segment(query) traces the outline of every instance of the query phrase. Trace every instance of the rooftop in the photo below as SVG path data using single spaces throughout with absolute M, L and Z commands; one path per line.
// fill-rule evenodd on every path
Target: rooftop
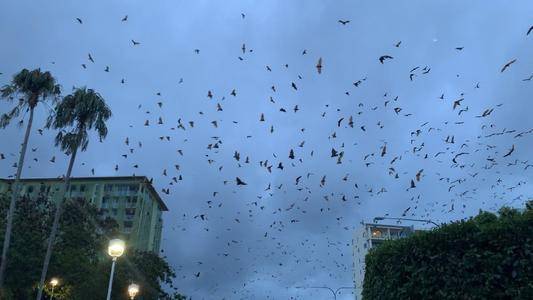
M 150 180 L 145 176 L 105 176 L 101 177 L 72 177 L 70 180 L 74 182 L 79 181 L 137 181 L 142 182 L 147 184 L 148 189 L 151 194 L 157 201 L 162 211 L 168 211 L 168 208 L 160 196 L 154 188 Z M 21 179 L 21 182 L 55 182 L 63 179 L 60 176 L 55 178 L 27 178 Z M 0 182 L 5 182 L 9 183 L 14 181 L 14 179 L 10 179 L 0 178 Z
M 365 223 L 365 226 L 369 227 L 380 228 L 400 229 L 414 229 L 414 227 L 413 226 L 405 225 L 394 225 L 375 223 Z

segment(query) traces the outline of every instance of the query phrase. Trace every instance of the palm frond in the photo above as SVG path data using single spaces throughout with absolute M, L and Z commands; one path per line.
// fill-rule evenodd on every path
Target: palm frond
M 47 122 L 47 126 L 64 131 L 56 136 L 56 145 L 60 145 L 62 150 L 71 154 L 74 149 L 79 148 L 83 151 L 87 149 L 89 142 L 89 136 L 88 131 L 94 128 L 100 139 L 106 138 L 108 131 L 105 123 L 111 116 L 111 111 L 100 94 L 91 89 L 83 87 L 75 89 L 73 93 L 66 96 L 56 105 L 55 111 L 55 115 L 50 117 Z
M 24 108 L 28 109 L 33 108 L 40 102 L 46 101 L 48 97 L 52 97 L 52 100 L 57 99 L 61 91 L 60 86 L 56 84 L 55 80 L 50 72 L 42 72 L 39 68 L 32 71 L 25 69 L 14 75 L 10 84 L 3 86 L 0 90 L 0 97 L 9 101 L 13 101 L 17 96 L 20 102 L 9 112 L 4 114 L 0 119 L 0 128 L 4 128 L 15 118 L 19 115 L 20 111 Z
M 4 85 L 0 91 L 0 93 L 1 97 L 6 99 L 7 100 L 12 100 L 14 99 L 13 95 L 16 93 L 16 89 L 15 86 L 11 85 Z
M 15 118 L 19 116 L 21 107 L 20 105 L 16 105 L 12 110 L 7 113 L 4 113 L 0 118 L 0 128 L 4 128 L 9 125 L 11 121 Z
M 56 136 L 55 141 L 56 146 L 59 146 L 61 150 L 65 152 L 68 156 L 69 155 L 77 148 L 80 143 L 79 137 L 76 133 L 68 132 L 64 132 L 60 131 Z

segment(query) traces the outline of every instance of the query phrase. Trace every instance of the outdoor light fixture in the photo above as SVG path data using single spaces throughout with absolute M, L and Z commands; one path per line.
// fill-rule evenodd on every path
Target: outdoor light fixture
M 52 278 L 50 281 L 51 286 L 54 287 L 58 285 L 59 284 L 59 280 L 56 278 Z
M 134 299 L 135 297 L 139 292 L 139 285 L 135 284 L 136 283 L 131 283 L 128 287 L 128 294 L 131 299 Z
M 125 248 L 125 243 L 123 240 L 117 239 L 113 239 L 111 240 L 110 240 L 108 248 L 108 254 L 115 260 L 119 257 L 123 255 Z
M 53 300 L 54 294 L 54 288 L 59 284 L 59 280 L 55 277 L 50 280 L 50 285 L 52 286 L 50 300 Z
M 112 288 L 113 278 L 116 261 L 118 257 L 122 256 L 125 250 L 125 243 L 123 240 L 119 239 L 112 239 L 109 243 L 108 249 L 108 253 L 112 258 L 112 265 L 110 277 L 108 287 L 107 300 L 110 300 Z

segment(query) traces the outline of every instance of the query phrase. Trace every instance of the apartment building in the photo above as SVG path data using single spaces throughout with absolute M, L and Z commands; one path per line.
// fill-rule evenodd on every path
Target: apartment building
M 363 285 L 365 270 L 365 256 L 371 248 L 378 246 L 386 240 L 404 238 L 416 232 L 413 226 L 390 225 L 367 223 L 361 223 L 361 225 L 354 233 L 353 242 L 353 250 L 354 262 L 353 266 L 354 272 L 355 299 L 358 300 L 362 299 L 361 293 Z
M 104 219 L 110 217 L 118 223 L 120 232 L 126 239 L 129 247 L 143 251 L 159 252 L 161 244 L 162 224 L 162 212 L 169 210 L 146 176 L 128 176 L 126 177 L 88 177 L 72 178 L 70 190 L 67 194 L 67 198 L 76 198 L 91 202 L 98 210 L 99 216 Z M 64 185 L 62 178 L 33 178 L 21 180 L 22 186 L 21 195 L 37 196 L 39 194 L 44 195 L 53 201 L 57 201 L 59 192 Z M 0 179 L 0 193 L 10 193 L 13 180 L 9 179 Z

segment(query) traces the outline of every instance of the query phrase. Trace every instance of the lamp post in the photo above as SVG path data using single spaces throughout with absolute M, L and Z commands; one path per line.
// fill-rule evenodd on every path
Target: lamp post
M 117 239 L 112 239 L 109 243 L 108 249 L 108 253 L 112 258 L 112 265 L 110 277 L 108 287 L 107 300 L 110 300 L 112 288 L 113 279 L 115 266 L 117 258 L 121 256 L 124 252 L 125 248 L 125 243 L 123 240 Z
M 383 220 L 387 219 L 396 220 L 413 221 L 418 222 L 431 223 L 438 227 L 440 225 L 435 222 L 431 220 L 421 219 L 402 218 L 396 217 L 375 217 L 374 220 L 374 222 Z
M 311 286 L 309 287 L 296 287 L 294 288 L 301 289 L 325 289 L 329 290 L 332 294 L 333 295 L 333 299 L 336 300 L 337 298 L 337 294 L 340 290 L 345 289 L 357 289 L 354 287 L 340 287 L 335 290 L 332 289 L 332 288 L 325 286 Z
M 56 278 L 52 278 L 50 281 L 50 285 L 52 286 L 51 293 L 51 295 L 50 300 L 53 300 L 54 294 L 54 288 L 59 284 L 59 280 Z
M 138 293 L 139 291 L 139 285 L 135 284 L 136 283 L 131 283 L 128 287 L 128 293 L 129 297 L 133 300 Z

